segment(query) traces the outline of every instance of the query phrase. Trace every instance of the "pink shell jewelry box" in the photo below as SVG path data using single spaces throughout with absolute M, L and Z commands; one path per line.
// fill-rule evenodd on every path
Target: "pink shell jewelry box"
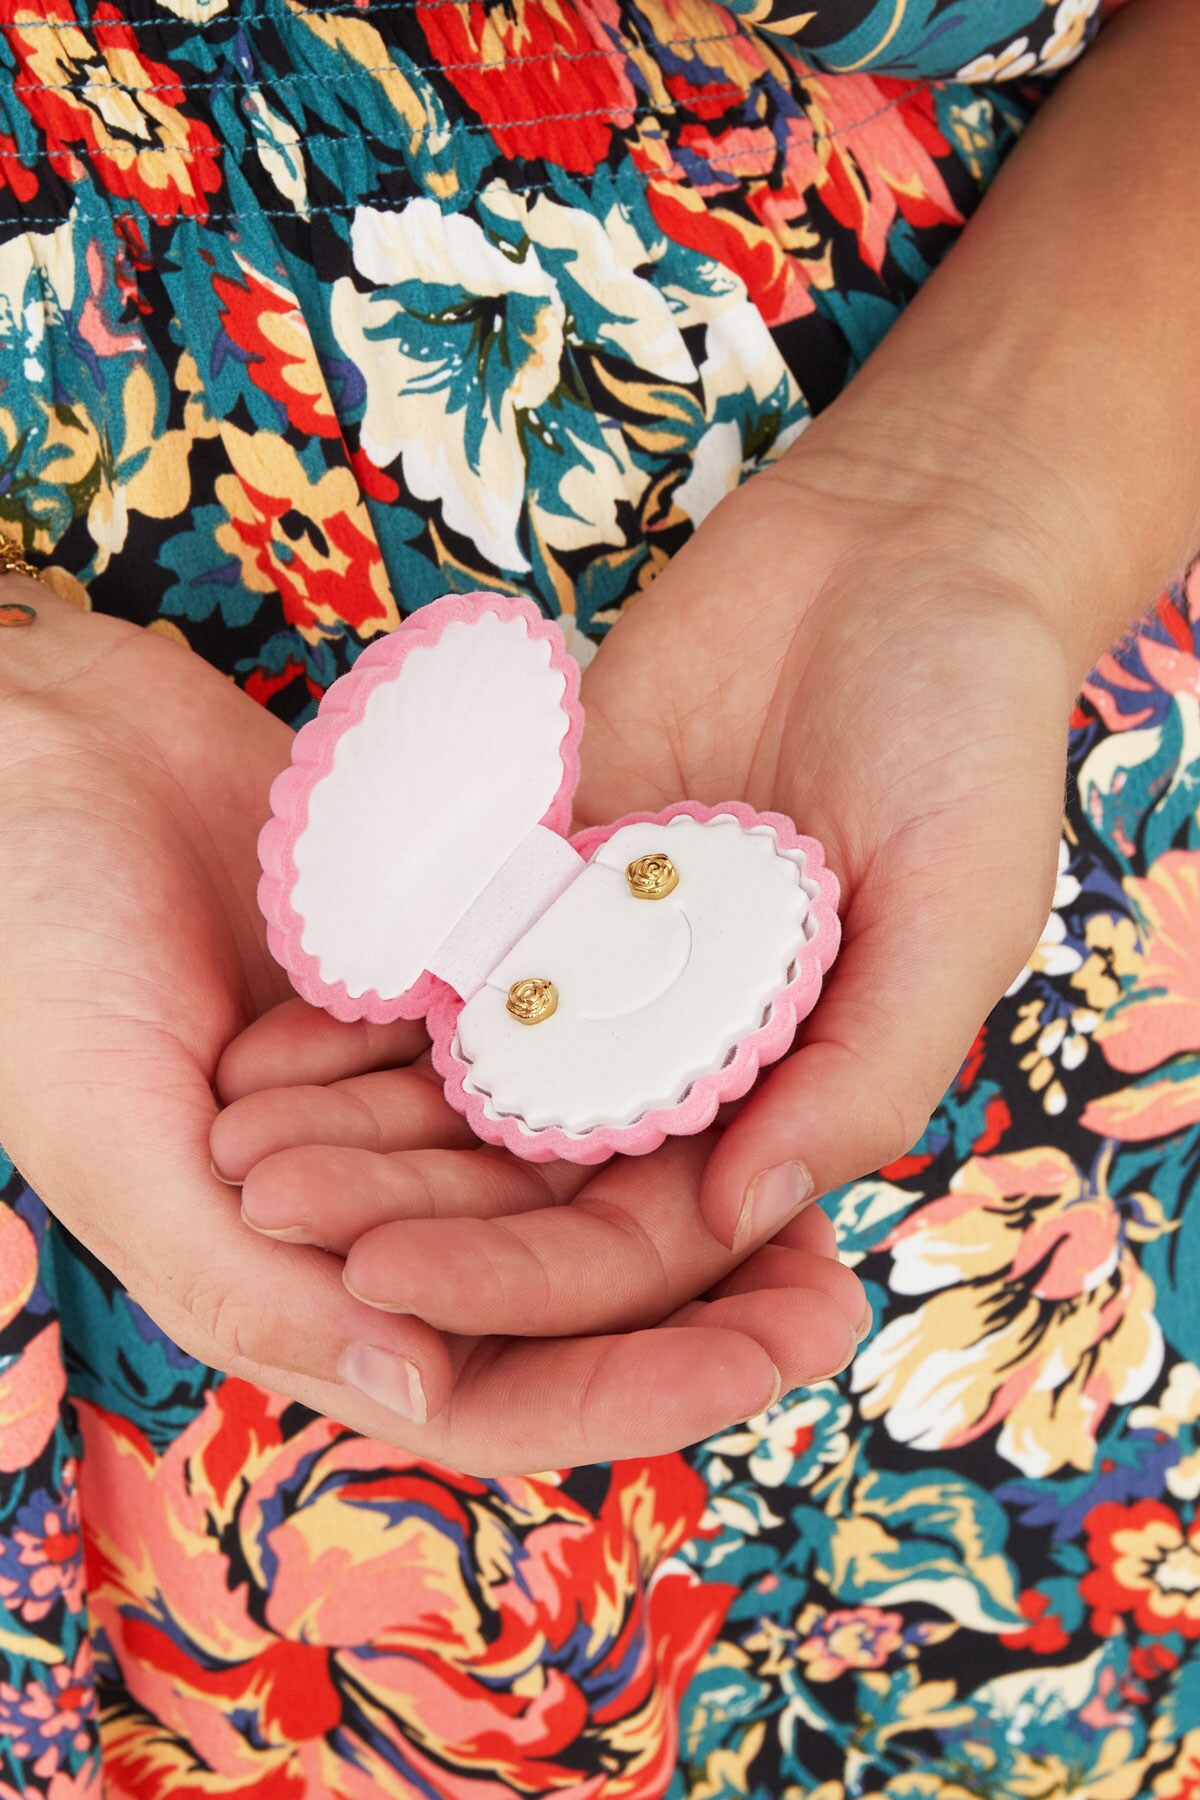
M 482 1139 L 534 1161 L 598 1162 L 615 1152 L 648 1153 L 670 1135 L 702 1131 L 722 1104 L 745 1094 L 762 1066 L 782 1057 L 815 1001 L 839 943 L 838 887 L 816 840 L 798 835 L 790 820 L 734 802 L 710 808 L 689 802 L 567 835 L 583 724 L 578 671 L 558 627 L 529 603 L 484 592 L 433 601 L 364 652 L 295 737 L 291 764 L 271 787 L 272 815 L 261 832 L 259 898 L 271 950 L 302 997 L 343 1020 L 425 1019 L 448 1098 Z

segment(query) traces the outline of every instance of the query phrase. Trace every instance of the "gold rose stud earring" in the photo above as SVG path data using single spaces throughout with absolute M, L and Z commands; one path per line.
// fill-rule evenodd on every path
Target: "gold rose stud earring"
M 636 898 L 654 900 L 666 897 L 678 887 L 679 877 L 675 865 L 665 853 L 651 853 L 637 858 L 627 866 L 626 877 L 631 892 Z
M 508 992 L 505 1008 L 512 1017 L 523 1024 L 532 1025 L 542 1022 L 556 1012 L 558 1001 L 558 992 L 553 982 L 545 978 L 526 978 L 513 983 Z

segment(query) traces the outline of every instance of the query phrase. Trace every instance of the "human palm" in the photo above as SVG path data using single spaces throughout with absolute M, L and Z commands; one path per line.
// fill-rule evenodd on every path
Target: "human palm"
M 333 1274 L 248 1237 L 210 1169 L 208 1135 L 215 1114 L 212 1075 L 227 1040 L 287 991 L 266 950 L 254 900 L 256 836 L 270 781 L 289 751 L 287 729 L 181 646 L 117 620 L 82 615 L 38 596 L 40 642 L 14 643 L 3 711 L 5 836 L 22 848 L 0 875 L 11 943 L 21 946 L 0 974 L 0 1118 L 7 1147 L 52 1208 L 183 1346 L 210 1362 L 287 1377 L 318 1368 L 323 1337 L 345 1325 L 355 1306 Z M 269 1340 L 259 1330 L 260 1313 L 272 1321 Z
M 846 1356 L 844 1328 L 862 1328 L 862 1295 L 835 1263 L 815 1263 L 812 1213 L 785 1223 L 806 1192 L 804 1178 L 754 1184 L 764 1171 L 802 1161 L 816 1193 L 898 1156 L 918 1135 L 987 1011 L 1020 966 L 1045 919 L 1056 856 L 1069 680 L 1063 658 L 1017 581 L 938 545 L 917 519 L 875 536 L 878 509 L 846 504 L 796 480 L 791 470 L 761 475 L 723 503 L 645 595 L 633 602 L 584 675 L 586 719 L 577 819 L 584 826 L 687 798 L 781 810 L 823 842 L 844 889 L 842 954 L 797 1049 L 717 1131 L 591 1171 L 560 1164 L 533 1166 L 473 1143 L 422 1062 L 400 1072 L 354 1073 L 322 1091 L 288 1087 L 298 1034 L 330 1042 L 342 1028 L 294 1005 L 262 1021 L 226 1054 L 220 1079 L 230 1106 L 213 1137 L 218 1161 L 243 1187 L 246 1217 L 260 1229 L 298 1234 L 347 1256 L 346 1283 L 374 1306 L 408 1310 L 451 1332 L 559 1333 L 636 1328 L 707 1293 L 706 1318 L 731 1325 L 770 1289 L 765 1338 L 788 1382 L 834 1369 Z M 726 1245 L 741 1257 L 770 1241 L 730 1276 Z
M 494 1469 L 588 1461 L 612 1453 L 646 1454 L 700 1435 L 764 1405 L 780 1386 L 776 1349 L 751 1308 L 730 1295 L 720 1329 L 693 1315 L 657 1332 L 577 1337 L 567 1345 L 441 1334 L 417 1317 L 380 1315 L 347 1292 L 335 1257 L 245 1230 L 229 1188 L 210 1168 L 209 1138 L 218 1110 L 213 1088 L 223 1047 L 260 1014 L 283 1037 L 290 1077 L 329 1084 L 341 1073 L 409 1061 L 425 1042 L 417 1026 L 343 1028 L 281 1006 L 287 982 L 268 956 L 255 900 L 257 832 L 267 809 L 267 787 L 289 755 L 289 732 L 183 647 L 119 621 L 81 614 L 40 594 L 37 633 L 14 645 L 0 689 L 1 803 L 7 842 L 22 846 L 0 872 L 11 954 L 0 969 L 0 1116 L 8 1149 L 60 1219 L 107 1265 L 170 1336 L 201 1359 L 292 1395 L 363 1430 L 453 1462 Z M 398 1380 L 384 1407 L 338 1377 L 347 1352 Z M 794 1256 L 829 1268 L 845 1290 L 854 1279 L 817 1253 L 830 1247 L 819 1223 L 798 1238 Z M 438 1106 L 426 1109 L 425 1136 L 440 1143 L 446 1127 Z M 410 1108 L 407 1141 L 422 1141 Z M 396 1391 L 413 1417 L 396 1418 Z M 425 1410 L 442 1416 L 420 1431 Z
M 1018 580 L 971 560 L 969 538 L 949 551 L 919 517 L 880 524 L 880 508 L 848 505 L 807 483 L 795 460 L 759 476 L 725 502 L 615 631 L 583 684 L 589 720 L 579 810 L 587 823 L 684 796 L 711 803 L 733 798 L 785 813 L 822 842 L 842 885 L 843 948 L 798 1052 L 768 1076 L 724 1136 L 707 1169 L 703 1204 L 716 1232 L 731 1241 L 747 1185 L 759 1171 L 799 1157 L 820 1192 L 896 1158 L 916 1140 L 987 1013 L 1031 952 L 1049 910 L 1057 856 L 1071 682 L 1064 655 Z

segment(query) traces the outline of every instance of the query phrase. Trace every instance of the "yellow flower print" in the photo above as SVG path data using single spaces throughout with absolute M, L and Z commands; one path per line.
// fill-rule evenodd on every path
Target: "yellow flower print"
M 358 485 L 349 468 L 333 468 L 312 480 L 296 452 L 282 439 L 270 433 L 248 434 L 226 425 L 221 434 L 234 471 L 217 479 L 215 493 L 227 516 L 215 533 L 218 545 L 241 564 L 242 581 L 254 593 L 278 593 L 287 620 L 312 642 L 326 630 L 352 629 L 363 637 L 394 628 L 400 618 Z
M 1110 1408 L 1140 1399 L 1158 1375 L 1163 1355 L 1162 1335 L 1153 1314 L 1154 1289 L 1132 1254 L 1129 1240 L 1157 1235 L 1166 1228 L 1158 1204 L 1145 1194 L 1117 1203 L 1104 1189 L 1105 1165 L 1090 1180 L 1059 1150 L 1047 1148 L 970 1160 L 954 1177 L 950 1193 L 915 1210 L 883 1242 L 893 1255 L 892 1291 L 926 1297 L 915 1310 L 890 1320 L 856 1359 L 852 1383 L 866 1418 L 882 1418 L 891 1437 L 925 1451 L 959 1447 L 997 1429 L 997 1452 L 1030 1476 L 1046 1476 L 1065 1466 L 1088 1470 L 1094 1461 L 1096 1437 Z
M 1115 1005 L 1123 990 L 1123 980 L 1134 977 L 1140 968 L 1141 960 L 1135 924 L 1129 917 L 1097 914 L 1089 918 L 1085 930 L 1085 938 L 1090 954 L 1082 966 L 1071 977 L 1071 985 L 1082 993 L 1088 1008 L 1102 1012 Z
M 1038 56 L 1030 49 L 1027 37 L 1022 36 L 1015 39 L 1001 50 L 981 54 L 958 70 L 956 79 L 963 82 L 990 85 L 996 82 L 1015 79 L 1030 72 L 1036 65 Z
M 1036 1040 L 1020 1061 L 1019 1067 L 1027 1074 L 1031 1091 L 1041 1094 L 1044 1111 L 1053 1116 L 1063 1113 L 1067 1104 L 1066 1090 L 1057 1072 L 1056 1059 L 1064 1072 L 1074 1071 L 1085 1061 L 1088 1051 L 1088 1037 L 1095 1026 L 1098 1015 L 1086 1008 L 1074 1008 L 1068 1016 L 1058 1015 L 1044 1022 L 1045 1002 L 1033 999 L 1018 1008 L 1018 1022 L 1011 1034 L 1011 1042 L 1016 1045 Z
M 707 1757 L 700 1780 L 688 1790 L 687 1800 L 726 1800 L 727 1796 L 750 1791 L 751 1765 L 762 1748 L 766 1733 L 765 1721 L 758 1721 L 747 1730 L 734 1745 L 718 1747 Z
M 1008 989 L 1009 995 L 1016 994 L 1032 974 L 1039 974 L 1051 977 L 1073 974 L 1083 960 L 1079 951 L 1067 941 L 1067 928 L 1060 909 L 1073 905 L 1080 895 L 1080 882 L 1069 870 L 1070 848 L 1065 839 L 1060 841 L 1056 884 L 1052 901 L 1052 908 L 1038 945 L 1024 968 Z
M 1157 1404 L 1140 1406 L 1131 1413 L 1129 1423 L 1131 1430 L 1151 1430 L 1173 1439 L 1180 1438 L 1183 1428 L 1200 1423 L 1200 1369 L 1188 1362 L 1180 1362 L 1173 1367 L 1166 1388 Z M 1177 1464 L 1168 1471 L 1165 1480 L 1168 1491 L 1178 1499 L 1194 1499 L 1200 1496 L 1200 1446 L 1183 1454 Z M 1200 1434 L 1188 1434 L 1190 1442 Z
M 1187 1732 L 1180 1741 L 1170 1767 L 1156 1775 L 1151 1791 L 1154 1800 L 1194 1800 L 1200 1792 L 1200 1727 Z
M 1110 1067 L 1140 1077 L 1122 1090 L 1091 1102 L 1080 1121 L 1090 1130 L 1127 1141 L 1141 1141 L 1185 1128 L 1200 1119 L 1200 934 L 1195 927 L 1200 911 L 1200 852 L 1179 850 L 1162 854 L 1143 877 L 1127 877 L 1124 885 L 1133 909 L 1141 955 L 1133 958 L 1132 979 L 1124 979 L 1121 994 L 1100 1018 L 1094 1034 Z

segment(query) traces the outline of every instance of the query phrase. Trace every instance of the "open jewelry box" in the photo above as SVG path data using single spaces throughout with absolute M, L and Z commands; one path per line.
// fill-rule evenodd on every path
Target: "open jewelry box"
M 578 672 L 558 628 L 528 603 L 484 593 L 436 600 L 365 651 L 296 736 L 291 766 L 277 778 L 259 845 L 263 874 L 258 891 L 271 949 L 304 999 L 344 1020 L 425 1017 L 447 1094 L 481 1138 L 529 1159 L 596 1163 L 614 1152 L 641 1153 L 710 1124 L 720 1104 L 745 1094 L 761 1066 L 782 1056 L 815 1000 L 838 947 L 837 885 L 815 840 L 798 835 L 788 819 L 733 803 L 710 808 L 687 802 L 568 837 L 583 721 Z

